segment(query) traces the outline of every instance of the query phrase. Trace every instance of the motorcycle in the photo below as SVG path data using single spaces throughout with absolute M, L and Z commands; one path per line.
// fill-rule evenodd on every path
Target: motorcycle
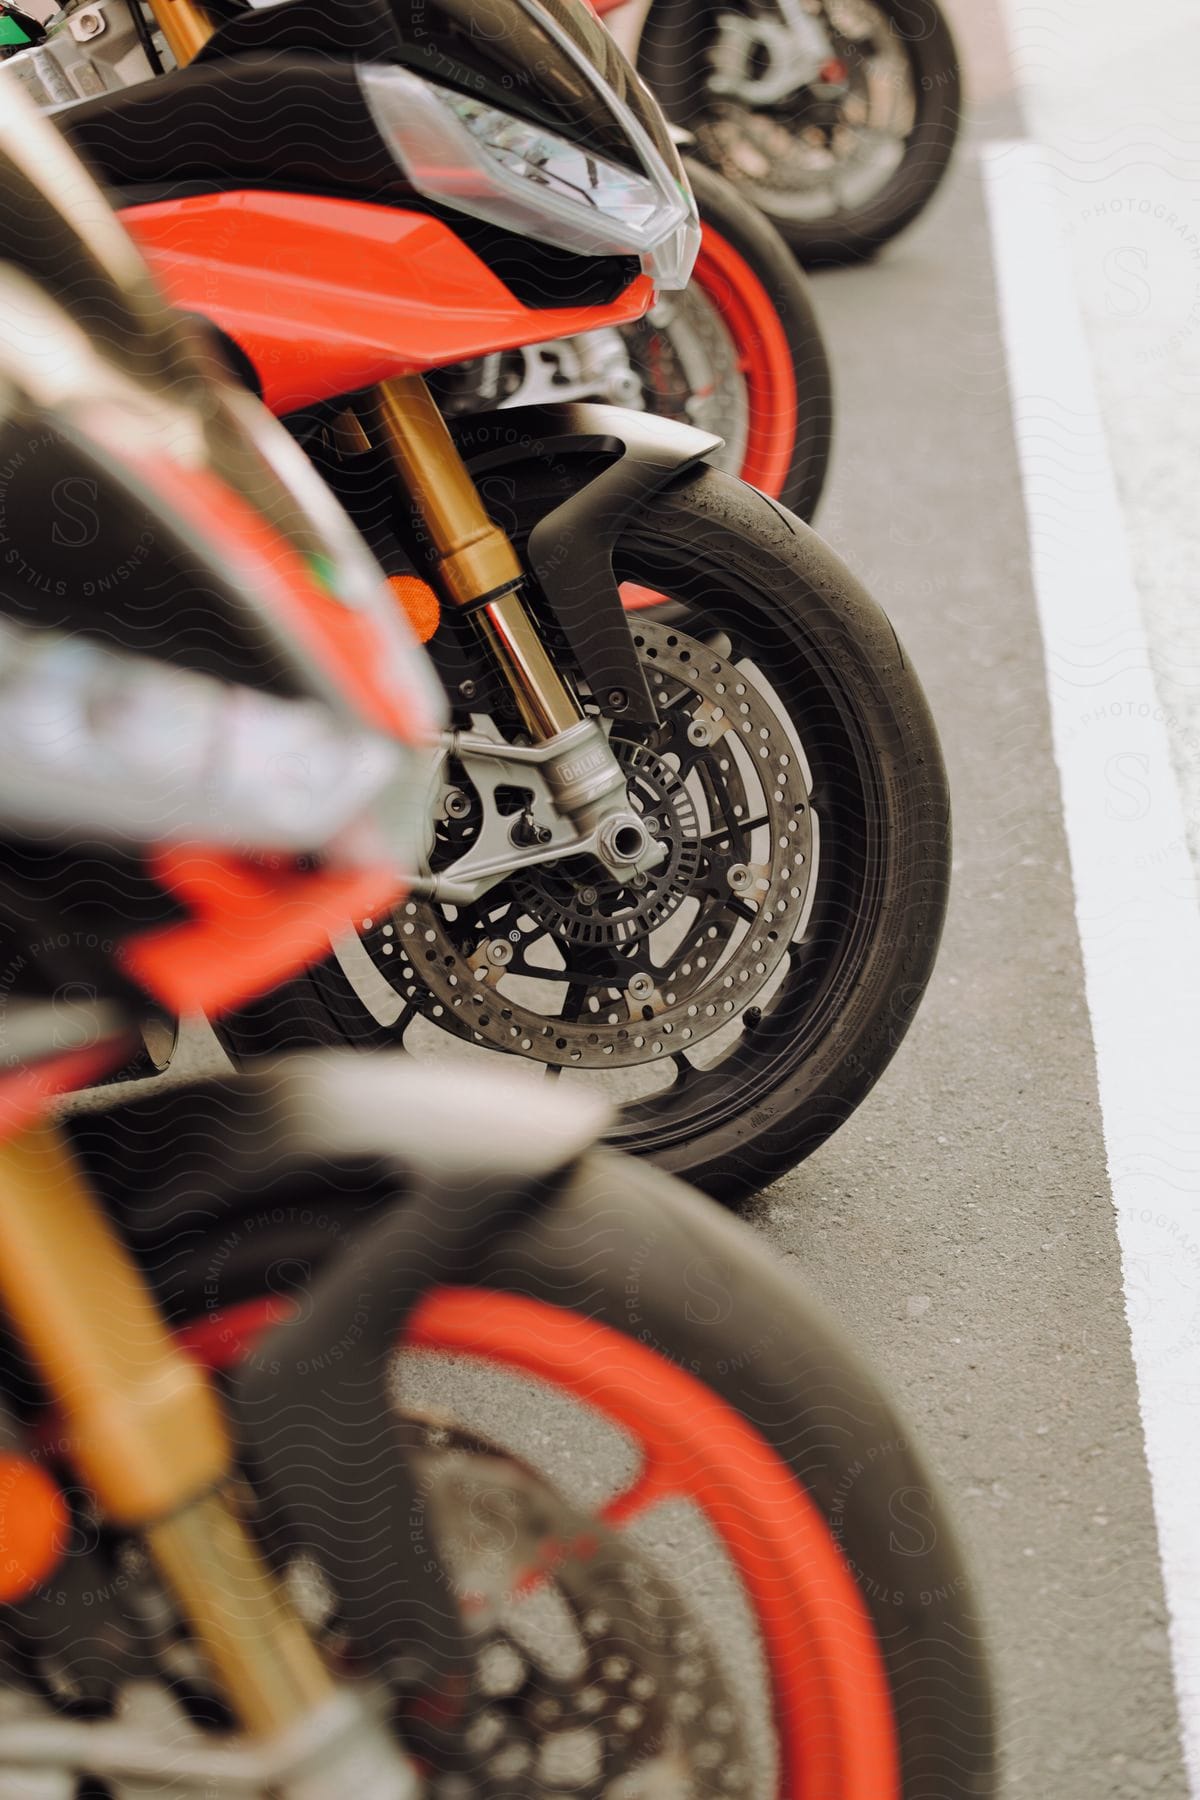
M 214 31 L 189 0 L 159 0 L 165 28 L 206 37 L 190 67 L 59 114 L 62 127 L 98 170 L 175 305 L 210 322 L 359 525 L 419 623 L 453 709 L 455 734 L 442 766 L 432 852 L 404 907 L 364 915 L 321 972 L 223 1024 L 223 1039 L 239 1058 L 309 1040 L 520 1056 L 556 1078 L 602 1084 L 623 1103 L 611 1139 L 731 1202 L 768 1183 L 819 1144 L 858 1106 L 901 1041 L 933 966 L 946 898 L 950 833 L 945 773 L 927 704 L 888 622 L 825 544 L 767 498 L 705 466 L 717 440 L 671 420 L 577 403 L 444 420 L 421 373 L 504 349 L 631 323 L 686 282 L 699 235 L 685 179 L 662 116 L 594 18 L 575 3 L 547 14 L 532 0 L 431 3 L 411 31 L 383 0 L 237 11 Z M 666 597 L 674 611 L 623 610 L 626 600 Z
M 702 238 L 692 280 L 682 294 L 662 294 L 649 315 L 633 324 L 571 339 L 499 351 L 429 376 L 444 415 L 576 400 L 607 401 L 646 410 L 700 426 L 725 440 L 711 462 L 781 500 L 807 521 L 813 518 L 827 474 L 832 438 L 832 393 L 828 358 L 806 279 L 777 233 L 738 191 L 700 163 L 685 164 L 700 211 Z M 39 104 L 49 109 L 149 79 L 175 65 L 165 40 L 153 31 L 141 0 L 112 0 L 97 14 L 87 0 L 71 0 L 53 19 L 45 47 L 20 57 L 13 69 Z
M 395 846 L 415 851 L 426 809 L 410 800 L 437 737 L 436 698 L 354 534 L 250 400 L 197 367 L 190 333 L 158 309 L 136 256 L 49 128 L 0 87 L 5 232 L 0 243 L 0 444 L 7 550 L 0 572 L 0 830 L 4 836 L 5 1064 L 0 1083 L 0 1763 L 6 1795 L 300 1800 L 736 1794 L 842 1800 L 960 1800 L 992 1791 L 988 1692 L 977 1630 L 945 1522 L 902 1430 L 854 1359 L 741 1229 L 657 1171 L 592 1149 L 603 1107 L 494 1077 L 473 1084 L 470 1134 L 455 1083 L 405 1060 L 327 1055 L 284 1059 L 251 1075 L 161 1089 L 52 1123 L 48 1105 L 122 1058 L 143 1007 L 223 1006 L 312 953 L 334 907 L 403 890 Z M 70 559 L 123 571 L 146 533 L 145 553 L 113 592 L 125 604 L 64 635 Z M 547 1465 L 582 1406 L 591 1485 L 571 1493 Z M 731 1592 L 751 1621 L 750 1682 L 729 1666 Z M 705 1528 L 683 1579 L 669 1565 L 682 1511 Z M 538 1429 L 525 1432 L 497 1397 L 533 1383 Z M 176 632 L 176 600 L 201 592 L 209 633 Z M 90 495 L 98 534 L 69 546 L 60 527 Z M 165 596 L 157 640 L 125 640 Z
M 740 0 L 696 7 L 693 0 L 593 0 L 597 11 L 674 122 L 689 132 L 698 154 L 754 200 L 808 266 L 868 258 L 913 221 L 933 198 L 950 165 L 961 121 L 962 95 L 957 50 L 938 0 Z

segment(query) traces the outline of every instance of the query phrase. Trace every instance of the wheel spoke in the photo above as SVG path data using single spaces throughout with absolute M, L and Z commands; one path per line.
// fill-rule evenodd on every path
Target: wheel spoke
M 420 1015 L 420 1009 L 413 1001 L 405 1001 L 395 1021 L 387 1028 L 390 1042 L 394 1045 L 402 1046 L 408 1029 Z
M 630 1485 L 604 1504 L 599 1515 L 603 1523 L 614 1529 L 629 1525 L 655 1506 L 676 1497 L 678 1489 L 665 1468 L 651 1461 L 642 1464 Z
M 572 980 L 569 984 L 559 1016 L 562 1021 L 568 1023 L 576 1023 L 581 1016 L 587 999 L 589 990 L 587 984 Z
M 731 840 L 734 836 L 752 832 L 771 823 L 769 815 L 762 814 L 747 820 L 736 818 L 730 822 L 713 828 L 701 836 L 700 843 L 705 844 L 718 840 Z

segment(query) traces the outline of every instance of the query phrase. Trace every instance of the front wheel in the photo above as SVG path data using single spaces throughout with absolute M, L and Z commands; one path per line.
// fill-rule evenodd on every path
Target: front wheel
M 751 488 L 704 469 L 656 499 L 617 541 L 617 578 L 673 602 L 666 624 L 652 610 L 637 614 L 633 634 L 661 715 L 654 729 L 634 728 L 593 700 L 627 775 L 630 798 L 667 851 L 656 870 L 624 886 L 582 857 L 523 871 L 467 907 L 411 901 L 369 920 L 306 985 L 304 1009 L 275 995 L 222 1028 L 235 1055 L 290 1047 L 284 1024 L 324 1006 L 329 1040 L 394 1044 L 422 1057 L 484 1057 L 505 1052 L 547 1078 L 600 1085 L 620 1107 L 611 1140 L 732 1204 L 780 1176 L 839 1127 L 871 1089 L 904 1036 L 933 968 L 947 898 L 949 843 L 947 784 L 936 735 L 922 692 L 887 619 L 815 533 Z M 480 489 L 488 509 L 520 547 L 535 523 L 575 487 L 562 459 L 485 476 Z M 462 770 L 452 773 L 456 815 L 440 827 L 443 862 L 469 849 L 483 801 Z
M 715 1800 L 983 1800 L 994 1791 L 987 1665 L 969 1586 L 938 1498 L 904 1428 L 868 1373 L 794 1282 L 776 1269 L 746 1231 L 656 1172 L 592 1154 L 557 1182 L 545 1204 L 500 1237 L 459 1287 L 431 1287 L 414 1310 L 389 1387 L 405 1419 L 424 1431 L 413 1445 L 420 1504 L 408 1513 L 415 1552 L 435 1541 L 469 1605 L 479 1641 L 476 1683 L 487 1726 L 471 1792 L 550 1799 L 569 1787 L 556 1759 L 570 1746 L 577 1761 L 568 1791 L 590 1797 L 684 1793 Z M 189 1275 L 173 1277 L 171 1311 L 193 1355 L 226 1366 L 240 1359 L 282 1307 L 279 1270 L 314 1272 L 363 1224 L 361 1195 L 292 1170 L 293 1207 L 251 1202 L 189 1247 Z M 403 1118 L 404 1079 L 373 1058 L 365 1100 Z M 434 1797 L 458 1792 L 435 1775 L 452 1742 L 424 1747 Z M 434 1128 L 456 1129 L 463 1112 L 454 1088 Z
M 937 0 L 816 0 L 785 10 L 777 0 L 711 0 L 698 12 L 693 0 L 654 0 L 642 38 L 638 68 L 671 118 L 693 133 L 697 152 L 764 211 L 803 262 L 812 265 L 847 262 L 870 256 L 911 222 L 929 203 L 949 165 L 960 126 L 961 89 L 956 46 Z

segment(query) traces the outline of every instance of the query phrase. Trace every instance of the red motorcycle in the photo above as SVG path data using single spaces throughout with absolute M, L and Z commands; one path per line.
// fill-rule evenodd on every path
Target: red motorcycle
M 778 233 L 732 184 L 694 160 L 685 165 L 699 208 L 703 236 L 692 279 L 682 293 L 661 295 L 649 315 L 623 327 L 497 351 L 431 374 L 431 385 L 446 416 L 528 405 L 585 400 L 634 407 L 696 425 L 725 439 L 711 463 L 745 479 L 811 521 L 828 471 L 832 434 L 832 394 L 828 358 L 806 278 Z M 66 0 L 35 53 L 18 53 L 11 66 L 41 106 L 57 106 L 150 79 L 175 63 L 143 0 L 108 0 L 102 16 L 87 12 L 88 0 Z
M 52 1124 L 48 1100 L 121 1063 L 146 1005 L 219 1008 L 312 955 L 338 907 L 390 904 L 404 880 L 384 851 L 417 852 L 426 811 L 412 802 L 437 741 L 430 686 L 344 517 L 246 395 L 206 380 L 95 189 L 12 93 L 1 95 L 0 438 L 6 553 L 0 568 L 0 926 L 6 950 L 0 1098 L 0 1786 L 51 1800 L 156 1793 L 216 1800 L 428 1800 L 681 1795 L 828 1800 L 959 1800 L 991 1791 L 987 1685 L 963 1576 L 922 1470 L 879 1392 L 746 1233 L 657 1172 L 590 1149 L 603 1108 L 491 1075 L 463 1093 L 447 1075 L 387 1056 L 286 1058 L 249 1076 L 163 1088 Z
M 422 373 L 483 355 L 635 322 L 688 279 L 699 240 L 693 202 L 663 117 L 590 12 L 569 0 L 547 13 L 535 0 L 431 0 L 414 22 L 382 0 L 232 10 L 215 31 L 189 0 L 159 0 L 164 26 L 199 50 L 188 68 L 61 114 L 62 125 L 98 168 L 174 302 L 214 325 L 232 360 L 289 426 L 370 542 L 427 640 L 455 717 L 432 808 L 428 855 L 405 907 L 365 915 L 318 976 L 224 1027 L 239 1056 L 311 1039 L 518 1055 L 559 1076 L 600 1083 L 622 1103 L 613 1141 L 730 1200 L 765 1184 L 819 1144 L 861 1101 L 902 1039 L 933 966 L 947 893 L 949 838 L 946 780 L 929 710 L 889 623 L 818 537 L 759 493 L 705 466 L 717 439 L 671 420 L 588 405 L 507 410 L 445 422 Z M 622 610 L 620 587 L 674 602 L 670 615 Z

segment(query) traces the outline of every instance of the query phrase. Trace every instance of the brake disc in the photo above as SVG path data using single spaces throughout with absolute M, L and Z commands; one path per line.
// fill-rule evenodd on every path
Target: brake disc
M 433 1772 L 428 1788 L 434 1800 L 507 1800 L 518 1791 L 525 1800 L 571 1795 L 577 1800 L 697 1800 L 748 1793 L 753 1769 L 734 1703 L 706 1637 L 680 1596 L 630 1541 L 564 1500 L 534 1472 L 487 1443 L 452 1427 L 429 1424 L 426 1449 L 411 1451 L 417 1496 L 410 1523 L 418 1541 L 428 1532 L 469 1629 L 470 1666 L 464 1735 L 431 1733 L 413 1747 Z
M 371 920 L 360 933 L 369 955 L 407 1005 L 463 1039 L 565 1068 L 624 1068 L 687 1052 L 741 1015 L 778 971 L 806 913 L 819 834 L 814 825 L 804 758 L 760 677 L 695 638 L 645 618 L 633 634 L 659 709 L 660 727 L 639 737 L 614 725 L 611 742 L 628 776 L 630 799 L 668 852 L 659 867 L 623 886 L 591 859 L 576 858 L 522 871 L 467 909 L 409 901 L 385 921 Z

